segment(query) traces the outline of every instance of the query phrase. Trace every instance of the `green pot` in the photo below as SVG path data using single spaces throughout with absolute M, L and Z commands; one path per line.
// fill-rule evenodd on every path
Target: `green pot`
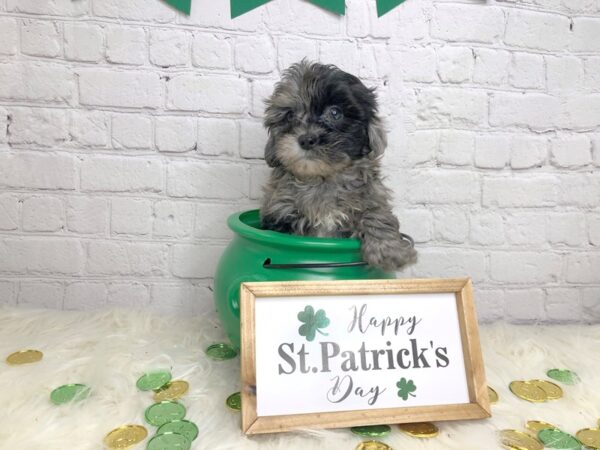
M 299 236 L 260 229 L 260 219 L 258 209 L 232 214 L 228 219 L 228 226 L 236 234 L 220 259 L 214 281 L 214 297 L 217 310 L 228 337 L 237 349 L 240 345 L 240 317 L 239 296 L 241 282 L 258 281 L 323 280 L 388 279 L 395 278 L 395 273 L 385 271 L 363 264 L 360 248 L 360 241 L 355 239 L 344 239 L 322 238 Z

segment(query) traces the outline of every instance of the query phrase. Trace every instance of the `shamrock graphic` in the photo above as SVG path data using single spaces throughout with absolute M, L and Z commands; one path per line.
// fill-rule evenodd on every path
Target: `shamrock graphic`
M 396 384 L 398 388 L 398 396 L 404 400 L 408 400 L 409 395 L 415 398 L 415 395 L 411 393 L 415 391 L 418 388 L 414 385 L 413 380 L 407 380 L 403 377 Z
M 306 306 L 304 310 L 298 313 L 297 318 L 304 324 L 299 327 L 299 332 L 300 336 L 305 336 L 308 341 L 314 341 L 317 332 L 323 335 L 327 336 L 327 333 L 322 332 L 320 329 L 325 328 L 331 323 L 324 310 L 320 309 L 315 313 L 313 306 Z

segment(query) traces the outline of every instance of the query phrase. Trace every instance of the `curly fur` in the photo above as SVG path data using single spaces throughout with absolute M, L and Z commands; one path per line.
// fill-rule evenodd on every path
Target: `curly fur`
M 269 131 L 269 139 L 265 149 L 265 160 L 273 169 L 270 179 L 265 188 L 261 214 L 263 228 L 294 234 L 324 237 L 353 237 L 361 239 L 363 256 L 367 263 L 388 270 L 395 270 L 414 260 L 415 253 L 411 245 L 400 236 L 398 220 L 391 211 L 389 190 L 383 185 L 380 170 L 380 158 L 387 144 L 385 132 L 377 115 L 376 95 L 354 76 L 342 71 L 336 67 L 303 61 L 291 66 L 284 74 L 267 103 L 266 116 L 264 122 Z

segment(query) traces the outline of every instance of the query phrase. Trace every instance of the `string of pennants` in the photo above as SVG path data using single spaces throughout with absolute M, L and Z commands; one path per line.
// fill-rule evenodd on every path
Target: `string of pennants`
M 230 0 L 231 12 L 231 17 L 234 18 L 272 1 L 273 0 Z M 345 15 L 345 0 L 307 0 L 310 2 L 327 10 L 340 15 Z M 376 0 L 378 17 L 380 17 L 387 13 L 405 1 L 406 0 Z M 192 0 L 163 0 L 178 10 L 188 15 L 190 14 Z

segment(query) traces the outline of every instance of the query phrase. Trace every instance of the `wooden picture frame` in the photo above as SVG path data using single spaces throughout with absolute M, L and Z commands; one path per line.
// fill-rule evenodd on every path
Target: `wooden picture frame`
M 330 281 L 254 282 L 241 284 L 240 302 L 241 306 L 241 367 L 242 429 L 247 434 L 273 433 L 304 428 L 334 428 L 366 425 L 411 423 L 426 421 L 440 421 L 489 418 L 491 414 L 471 284 L 470 278 L 454 279 L 430 279 Z M 383 294 L 423 294 L 428 293 L 455 293 L 456 304 L 468 391 L 468 403 L 394 408 L 372 409 L 259 417 L 257 413 L 256 383 L 255 310 L 256 299 L 268 297 L 329 296 L 345 296 Z

